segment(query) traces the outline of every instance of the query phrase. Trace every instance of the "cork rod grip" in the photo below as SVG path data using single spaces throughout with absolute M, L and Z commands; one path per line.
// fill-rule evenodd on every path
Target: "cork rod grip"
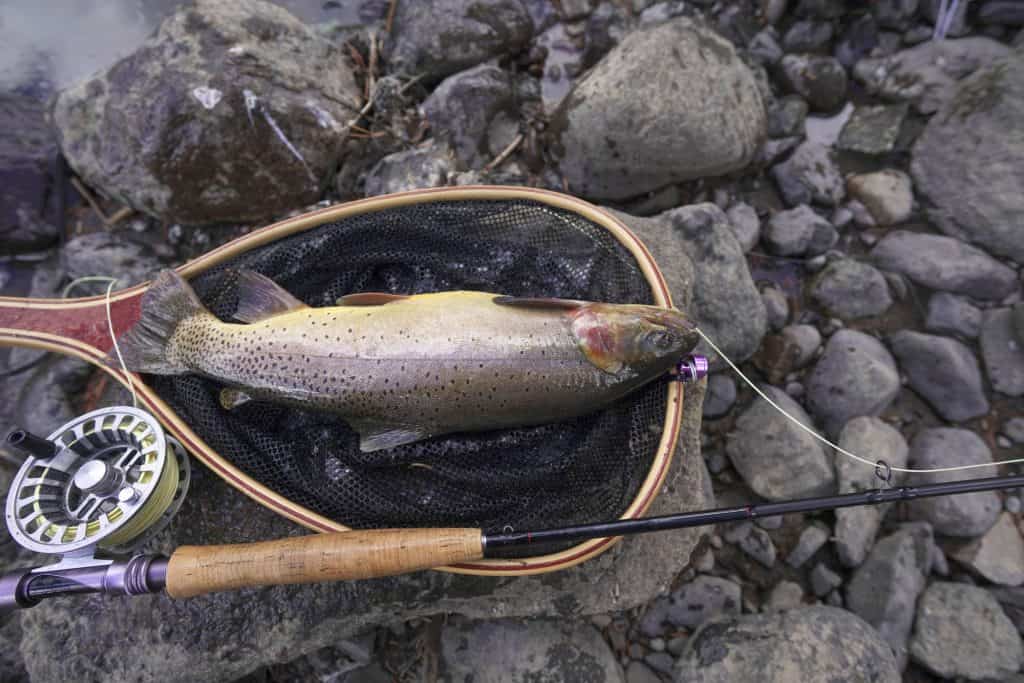
M 483 558 L 481 529 L 446 529 L 388 529 L 319 534 L 256 543 L 212 546 L 183 546 L 174 552 L 168 563 L 166 589 L 171 597 L 182 598 L 220 591 L 257 586 L 371 578 L 404 573 Z

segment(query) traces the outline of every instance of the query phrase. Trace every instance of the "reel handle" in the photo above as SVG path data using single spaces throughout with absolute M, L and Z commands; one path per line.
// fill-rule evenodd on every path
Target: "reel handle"
M 309 535 L 264 542 L 211 546 L 182 546 L 172 554 L 166 569 L 166 592 L 174 598 L 184 598 L 213 592 L 259 586 L 371 578 L 427 569 L 484 558 L 481 529 L 443 528 L 439 529 L 380 529 Z

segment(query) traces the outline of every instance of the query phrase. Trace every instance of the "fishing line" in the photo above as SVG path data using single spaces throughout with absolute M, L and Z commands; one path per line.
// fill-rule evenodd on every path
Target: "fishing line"
M 697 332 L 709 345 L 742 379 L 749 386 L 775 409 L 801 429 L 819 441 L 831 447 L 840 453 L 858 462 L 873 468 L 879 467 L 879 461 L 872 461 L 849 451 L 843 448 L 805 425 L 798 419 L 786 411 L 770 398 L 728 358 L 701 329 L 696 328 Z M 1019 463 L 1024 462 L 1024 458 L 1016 458 L 991 462 L 957 466 L 933 468 L 908 468 L 885 465 L 888 469 L 895 472 L 910 473 L 935 473 L 959 471 Z

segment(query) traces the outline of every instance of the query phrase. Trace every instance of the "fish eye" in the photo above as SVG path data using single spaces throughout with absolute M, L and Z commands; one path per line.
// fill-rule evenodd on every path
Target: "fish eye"
M 648 341 L 655 347 L 661 349 L 668 349 L 672 347 L 675 341 L 674 335 L 670 332 L 666 330 L 659 330 L 650 333 L 648 336 Z

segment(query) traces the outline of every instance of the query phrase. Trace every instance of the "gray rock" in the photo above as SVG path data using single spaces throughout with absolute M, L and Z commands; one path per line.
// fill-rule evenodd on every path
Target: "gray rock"
M 784 53 L 778 42 L 777 35 L 773 28 L 770 27 L 759 32 L 752 38 L 748 47 L 748 51 L 750 55 L 765 65 L 770 65 L 774 64 L 781 59 Z
M 781 415 L 763 398 L 758 397 L 743 413 L 736 422 L 734 431 L 727 436 L 726 451 L 733 465 L 753 491 L 764 498 L 775 501 L 790 498 L 829 494 L 834 491 L 834 473 L 830 459 L 819 442 Z M 778 388 L 765 385 L 761 388 L 772 400 L 807 427 L 813 429 L 813 424 L 800 405 Z
M 847 451 L 869 459 L 882 460 L 891 467 L 906 467 L 910 448 L 899 431 L 876 417 L 858 417 L 847 422 L 840 433 L 838 445 Z M 873 505 L 836 509 L 835 544 L 837 555 L 844 566 L 857 567 L 863 562 L 873 544 L 881 522 L 888 510 L 888 505 Z M 836 468 L 840 494 L 876 489 L 883 485 L 876 475 L 874 468 L 837 453 Z M 906 476 L 902 473 L 893 471 L 891 485 L 900 485 Z
M 482 64 L 446 78 L 421 105 L 435 136 L 448 138 L 458 160 L 465 168 L 479 168 L 501 153 L 519 132 L 520 107 L 524 102 L 539 101 L 540 91 L 537 81 L 528 77 L 517 77 L 491 64 Z
M 777 554 L 774 544 L 767 531 L 749 522 L 741 522 L 730 527 L 724 534 L 725 540 L 738 546 L 744 554 L 769 569 L 774 566 Z
M 817 303 L 830 315 L 849 320 L 879 315 L 885 312 L 893 303 L 886 280 L 880 272 L 870 265 L 850 259 L 840 259 L 830 263 L 815 277 L 811 286 L 811 297 Z
M 622 200 L 683 180 L 719 175 L 745 167 L 753 159 L 765 134 L 765 109 L 751 70 L 738 58 L 732 45 L 702 23 L 683 17 L 632 32 L 577 83 L 553 116 L 551 129 L 554 133 L 553 149 L 560 170 L 571 191 L 589 198 Z
M 981 536 L 997 521 L 1002 505 L 997 493 L 989 491 L 969 493 L 955 496 L 914 500 L 906 505 L 912 517 L 930 522 L 936 533 L 948 536 L 963 537 Z M 991 453 L 982 439 L 974 432 L 962 429 L 941 427 L 922 430 L 911 440 L 910 463 L 913 468 L 926 469 L 978 464 L 992 462 Z M 918 485 L 960 480 L 963 476 L 962 472 L 915 473 L 907 476 L 907 484 Z
M 764 306 L 752 279 L 743 251 L 730 229 L 727 216 L 714 204 L 699 204 L 677 208 L 661 214 L 656 219 L 669 231 L 678 237 L 695 269 L 692 310 L 689 311 L 705 333 L 736 363 L 746 359 L 756 351 L 766 331 L 767 324 Z M 702 341 L 696 349 L 710 358 L 712 370 L 724 367 L 724 362 Z
M 1024 444 L 1024 417 L 1015 417 L 1008 420 L 1003 426 L 1003 431 L 1015 444 Z
M 871 258 L 879 268 L 899 273 L 922 285 L 933 289 L 967 295 L 977 299 L 1000 300 L 1017 288 L 1017 279 L 1014 271 L 982 251 L 959 240 L 944 236 L 898 230 L 887 234 L 871 251 Z
M 982 319 L 982 311 L 976 307 L 966 298 L 945 292 L 937 292 L 929 298 L 925 328 L 929 331 L 946 335 L 956 334 L 968 339 L 976 338 L 980 331 Z
M 839 149 L 873 155 L 882 155 L 891 152 L 895 147 L 897 139 L 908 110 L 907 104 L 858 106 L 841 132 L 837 145 Z
M 52 188 L 54 179 L 49 168 L 57 150 L 55 133 L 46 121 L 45 103 L 40 99 L 13 92 L 0 93 L 0 253 L 5 255 L 42 249 L 57 241 L 58 231 L 53 222 L 57 219 Z
M 979 539 L 956 551 L 952 555 L 955 559 L 969 567 L 980 576 L 993 583 L 1008 586 L 1017 586 L 1024 582 L 1024 545 L 1014 517 L 1009 512 L 1003 512 L 999 517 L 995 524 Z
M 830 569 L 823 563 L 818 563 L 810 573 L 810 580 L 814 594 L 820 598 L 827 595 L 842 584 L 842 577 L 838 574 Z
M 867 90 L 888 100 L 911 101 L 920 112 L 927 114 L 935 112 L 952 98 L 959 81 L 979 68 L 1010 54 L 1010 49 L 994 40 L 980 36 L 956 40 L 928 41 L 888 57 L 861 59 L 853 69 L 853 77 L 865 85 Z
M 824 21 L 806 20 L 795 21 L 783 37 L 783 47 L 786 53 L 827 53 L 833 34 L 832 24 Z
M 782 291 L 775 287 L 767 287 L 761 292 L 761 296 L 766 312 L 767 321 L 770 329 L 774 331 L 778 331 L 782 329 L 788 321 L 789 315 L 789 306 L 785 295 Z
M 793 368 L 798 369 L 807 365 L 814 357 L 821 344 L 821 334 L 814 325 L 801 324 L 799 325 L 789 325 L 782 330 L 781 335 L 795 350 L 793 361 Z
M 798 146 L 802 140 L 802 136 L 795 136 L 784 138 L 767 140 L 761 147 L 755 162 L 759 167 L 763 167 L 772 166 L 779 162 L 783 157 Z
M 580 683 L 621 683 L 626 680 L 615 656 L 599 632 L 592 625 L 551 620 L 500 619 L 491 621 L 472 621 L 457 619 L 446 624 L 440 634 L 439 681 L 453 683 L 471 680 L 484 682 L 514 680 L 553 680 Z
M 877 629 L 882 638 L 893 647 L 901 670 L 905 667 L 907 656 L 907 644 L 913 623 L 918 596 L 924 590 L 931 565 L 932 531 L 928 524 L 916 523 L 907 525 L 878 541 L 863 564 L 855 571 L 846 589 L 846 604 L 849 609 Z
M 760 220 L 754 208 L 744 203 L 738 203 L 728 209 L 727 215 L 734 234 L 740 246 L 744 253 L 749 252 L 758 243 L 760 236 Z
M 114 291 L 152 279 L 164 266 L 164 261 L 143 237 L 125 231 L 88 233 L 71 238 L 61 252 L 62 269 L 70 280 L 91 276 L 102 276 L 117 277 Z M 105 293 L 108 283 L 84 283 L 73 293 L 77 296 Z
M 802 531 L 797 543 L 786 559 L 786 563 L 792 568 L 799 568 L 827 543 L 830 533 L 826 527 L 816 524 L 811 524 Z
M 741 613 L 741 589 L 739 585 L 729 580 L 711 576 L 699 576 L 693 581 L 684 585 L 672 594 L 667 617 L 673 626 L 693 629 L 711 618 L 722 615 L 733 615 Z
M 804 592 L 800 584 L 792 581 L 781 581 L 772 589 L 763 607 L 765 611 L 785 611 L 800 608 L 803 604 L 804 596 Z
M 796 206 L 812 202 L 835 207 L 845 198 L 845 186 L 832 152 L 827 146 L 807 141 L 799 145 L 788 160 L 773 167 L 771 173 L 788 206 Z
M 900 30 L 904 30 L 908 28 L 918 9 L 918 0 L 880 0 L 871 6 L 872 13 L 880 26 L 886 28 Z
M 834 333 L 825 346 L 825 351 L 806 380 L 808 409 L 823 425 L 827 434 L 836 436 L 849 419 L 860 416 L 873 416 L 881 414 L 895 398 L 900 388 L 899 375 L 893 357 L 878 340 L 861 332 L 843 329 Z
M 770 138 L 782 138 L 802 135 L 804 131 L 804 125 L 808 110 L 808 105 L 804 99 L 796 95 L 787 95 L 775 101 L 768 109 L 767 130 Z
M 452 151 L 448 145 L 433 138 L 428 142 L 409 150 L 393 153 L 380 160 L 368 173 L 365 180 L 365 193 L 368 197 L 422 188 L 438 187 L 446 185 L 450 174 L 454 171 L 455 165 Z
M 910 387 L 927 401 L 939 415 L 950 421 L 959 422 L 986 414 L 990 406 L 985 394 L 980 367 L 972 351 L 962 343 L 951 338 L 925 334 L 902 329 L 889 337 L 889 343 L 903 371 L 908 377 Z
M 497 579 L 432 571 L 362 581 L 279 587 L 220 593 L 188 600 L 172 600 L 163 595 L 119 601 L 114 610 L 102 596 L 55 600 L 21 614 L 25 665 L 33 680 L 230 681 L 268 664 L 290 660 L 374 627 L 437 614 L 459 613 L 471 618 L 546 616 L 564 621 L 592 614 L 631 609 L 666 591 L 703 532 L 684 530 L 626 539 L 600 556 L 556 574 Z M 304 533 L 293 523 L 254 503 L 204 468 L 193 468 L 192 489 L 174 523 L 155 540 L 152 548 L 167 551 L 185 544 L 209 545 L 271 539 Z M 663 489 L 647 513 L 654 515 L 707 507 L 702 484 L 703 468 L 686 465 L 700 460 L 699 441 L 703 382 L 686 389 L 681 441 Z M 54 657 L 54 633 L 61 633 L 61 657 Z M 109 657 L 112 642 L 118 642 L 119 657 Z
M 789 53 L 779 62 L 784 83 L 794 92 L 805 98 L 813 111 L 829 113 L 835 111 L 845 102 L 848 82 L 846 72 L 841 63 L 833 57 L 808 54 L 794 55 Z
M 1018 671 L 1024 658 L 1021 639 L 1013 624 L 1003 612 L 995 598 L 982 588 L 958 583 L 935 582 L 925 590 L 918 605 L 914 634 L 910 644 L 910 656 L 926 669 L 944 678 L 964 677 L 973 680 L 1003 679 Z
M 393 71 L 400 71 L 413 76 L 422 74 L 431 82 L 481 63 L 493 57 L 514 52 L 526 46 L 533 34 L 533 25 L 529 15 L 521 0 L 436 0 L 428 3 L 419 2 L 399 3 L 393 21 L 391 37 L 385 44 L 384 55 Z
M 1001 308 L 985 312 L 980 335 L 980 346 L 987 374 L 994 390 L 1012 396 L 1024 395 L 1024 343 L 1015 333 L 1013 327 L 1011 309 Z
M 666 653 L 658 652 L 649 654 L 644 657 L 644 662 L 654 670 L 666 675 L 670 673 L 674 662 L 673 657 Z
M 627 683 L 661 683 L 661 680 L 655 672 L 649 667 L 643 663 L 635 660 L 630 662 L 625 671 L 625 679 Z
M 668 617 L 668 612 L 670 608 L 670 601 L 668 597 L 659 597 L 647 608 L 639 622 L 638 627 L 640 633 L 649 638 L 659 637 L 665 630 Z
M 1017 190 L 1024 181 L 1024 53 L 1019 50 L 1011 56 L 996 60 L 956 85 L 953 96 L 930 121 L 914 145 L 911 168 L 917 187 L 936 208 L 929 216 L 943 232 L 983 247 L 994 254 L 1007 256 L 1024 265 L 1024 244 L 1017 221 L 1024 210 L 1024 198 Z
M 341 158 L 348 131 L 346 124 L 361 106 L 361 96 L 341 46 L 330 43 L 285 10 L 262 0 L 202 0 L 175 12 L 136 51 L 103 72 L 60 93 L 52 112 L 63 152 L 78 175 L 107 194 L 163 220 L 191 224 L 261 220 L 317 201 Z
M 978 14 L 978 20 L 986 24 L 1016 26 L 1024 25 L 1024 11 L 1020 4 L 1012 0 L 988 0 L 981 5 Z
M 781 255 L 808 255 L 812 256 L 823 253 L 832 247 L 838 239 L 838 233 L 826 219 L 820 216 L 807 206 L 802 205 L 795 208 L 776 213 L 769 219 L 764 238 L 765 243 L 772 252 Z
M 736 383 L 730 376 L 723 374 L 713 374 L 709 379 L 703 407 L 703 414 L 705 418 L 717 419 L 727 414 L 735 402 L 737 394 Z
M 625 224 L 639 238 L 652 254 L 658 264 L 672 264 L 672 268 L 665 268 L 663 272 L 675 305 L 680 310 L 689 312 L 693 311 L 693 299 L 696 277 L 695 268 L 690 256 L 690 246 L 681 232 L 667 228 L 660 219 L 638 217 L 603 206 L 603 208 Z
M 847 188 L 850 196 L 859 201 L 866 207 L 877 225 L 882 226 L 889 226 L 904 222 L 910 217 L 913 207 L 913 196 L 910 177 L 904 172 L 892 168 L 871 173 L 851 176 L 847 179 Z
M 896 683 L 901 679 L 891 651 L 884 640 L 868 625 L 851 613 L 832 607 L 808 607 L 784 612 L 736 617 L 709 622 L 692 636 L 676 665 L 673 680 L 677 683 L 731 683 L 735 681 L 820 681 L 839 680 L 860 683 Z
M 1007 496 L 1004 500 L 1004 509 L 1011 514 L 1019 514 L 1022 509 L 1022 502 L 1020 498 L 1016 496 Z

